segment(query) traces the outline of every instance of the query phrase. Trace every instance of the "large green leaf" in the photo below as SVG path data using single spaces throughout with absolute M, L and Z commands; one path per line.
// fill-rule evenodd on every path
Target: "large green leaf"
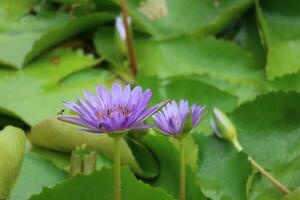
M 80 200 L 84 199 L 95 200 L 112 200 L 112 182 L 113 178 L 112 174 L 112 170 L 108 170 L 104 168 L 100 171 L 97 171 L 91 175 L 87 176 L 77 176 L 69 181 L 57 185 L 55 188 L 51 189 L 45 188 L 41 194 L 32 197 L 31 200 L 47 199 L 48 200 Z M 147 200 L 157 199 L 162 200 L 175 200 L 173 198 L 162 190 L 157 188 L 153 188 L 146 184 L 141 181 L 138 181 L 130 171 L 125 167 L 122 171 L 122 181 L 121 185 L 122 189 L 122 200 L 138 200 L 142 199 Z
M 16 182 L 15 186 L 10 195 L 10 200 L 26 200 L 30 198 L 33 194 L 37 194 L 41 192 L 44 187 L 54 187 L 58 183 L 68 178 L 68 174 L 63 171 L 58 169 L 50 163 L 50 162 L 34 156 L 26 154 L 20 172 L 20 174 Z
M 299 123 L 300 119 L 300 105 L 299 107 L 300 95 L 297 93 L 272 93 L 258 98 L 253 102 L 244 104 L 234 112 L 231 116 L 237 128 L 239 135 L 239 139 L 246 152 L 265 168 L 280 181 L 290 189 L 294 189 L 300 186 L 300 181 L 299 179 L 300 173 L 299 169 L 300 165 L 300 127 Z M 279 199 L 283 194 L 262 176 L 258 176 L 255 180 L 252 187 L 252 192 L 250 192 L 250 199 L 259 199 L 264 200 Z
M 241 96 L 241 101 L 255 97 L 258 94 L 265 91 L 264 82 L 264 75 L 262 70 L 256 68 L 256 64 L 251 56 L 246 52 L 232 43 L 222 40 L 215 39 L 211 37 L 203 37 L 195 36 L 174 38 L 166 41 L 155 41 L 148 37 L 138 35 L 135 39 L 135 44 L 139 68 L 139 75 L 146 76 L 157 76 L 160 78 L 167 78 L 181 76 L 192 76 L 197 75 L 207 77 L 208 81 L 213 80 L 214 85 L 223 90 Z M 107 27 L 102 27 L 95 34 L 94 42 L 97 52 L 103 56 L 107 60 L 118 70 L 126 68 L 126 58 L 120 52 L 114 39 L 114 32 L 113 28 Z M 242 92 L 241 87 L 246 89 Z
M 0 28 L 0 61 L 4 64 L 17 68 L 20 68 L 29 61 L 48 48 L 61 42 L 79 33 L 96 27 L 96 26 L 112 20 L 112 16 L 105 14 L 92 14 L 81 17 L 77 17 L 61 13 L 57 13 L 46 17 L 26 16 L 19 23 Z
M 128 6 L 129 14 L 138 25 L 139 28 L 153 35 L 158 39 L 164 39 L 180 35 L 197 34 L 214 34 L 221 30 L 234 18 L 238 16 L 251 6 L 253 2 L 252 0 L 230 0 L 226 1 L 194 0 L 174 0 L 170 1 L 164 0 L 128 0 Z M 115 2 L 119 3 L 119 1 L 115 0 Z
M 150 148 L 156 156 L 158 160 L 160 168 L 160 175 L 154 180 L 149 182 L 154 186 L 162 188 L 166 191 L 171 194 L 175 197 L 178 197 L 179 181 L 179 156 L 178 151 L 170 141 L 167 137 L 160 134 L 150 134 L 145 136 L 143 140 L 146 146 Z M 207 198 L 201 193 L 200 186 L 196 183 L 197 179 L 188 165 L 186 168 L 186 199 L 191 200 L 198 199 L 196 200 L 203 199 Z
M 62 122 L 54 118 L 50 118 L 41 122 L 32 128 L 28 136 L 31 142 L 35 145 L 63 152 L 69 152 L 69 153 L 77 147 L 86 144 L 88 150 L 97 150 L 112 159 L 113 157 L 113 139 L 105 134 L 99 134 L 87 133 L 79 130 L 80 127 L 68 123 Z M 142 176 L 142 171 L 139 166 L 134 157 L 130 149 L 124 140 L 122 143 L 122 164 L 129 165 L 134 172 Z
M 247 199 L 246 192 L 246 188 L 248 177 L 251 173 L 251 167 L 248 161 L 247 155 L 243 153 L 238 153 L 231 144 L 223 141 L 214 136 L 204 136 L 199 133 L 193 134 L 195 140 L 199 146 L 199 157 L 198 162 L 199 166 L 198 173 L 202 190 L 205 194 L 213 200 L 238 200 Z
M 8 126 L 0 132 L 0 153 L 1 157 L 0 166 L 0 199 L 7 199 L 9 195 L 10 191 L 14 184 L 18 174 L 22 162 L 25 145 L 26 138 L 25 134 L 21 129 L 10 126 Z
M 157 75 L 161 78 L 164 78 L 181 75 L 202 74 L 207 74 L 221 79 L 230 80 L 233 82 L 240 80 L 246 81 L 255 78 L 254 62 L 244 51 L 230 43 L 210 37 L 189 36 L 191 37 L 181 37 L 164 41 L 156 41 L 152 40 L 148 37 L 137 37 L 135 42 L 138 61 L 139 61 L 140 73 L 148 76 Z M 94 42 L 98 52 L 114 65 L 120 65 L 123 61 L 121 60 L 122 56 L 118 53 L 116 46 L 112 51 L 113 46 L 108 46 L 109 43 L 114 45 L 113 34 L 113 28 L 102 28 L 96 33 Z
M 46 118 L 55 115 L 62 108 L 62 101 L 66 100 L 82 94 L 82 88 L 73 83 L 72 87 L 67 85 L 64 87 L 56 87 L 57 84 L 67 76 L 82 69 L 88 68 L 100 62 L 100 60 L 84 54 L 80 49 L 75 51 L 64 49 L 57 49 L 45 55 L 23 69 L 18 71 L 5 69 L 1 69 L 0 76 L 0 92 L 7 95 L 2 96 L 0 100 L 0 109 L 9 114 L 19 117 L 30 125 L 33 125 Z M 99 70 L 98 77 L 101 78 L 101 70 Z M 99 83 L 102 79 L 98 79 L 94 84 Z
M 257 0 L 256 10 L 258 14 L 258 18 L 260 23 L 261 28 L 262 36 L 265 42 L 267 49 L 267 60 L 266 73 L 268 78 L 272 80 L 272 79 L 288 74 L 292 74 L 300 71 L 300 62 L 298 58 L 300 53 L 300 16 L 299 12 L 300 6 L 300 2 L 292 0 L 283 1 L 279 1 L 265 0 L 260 2 Z

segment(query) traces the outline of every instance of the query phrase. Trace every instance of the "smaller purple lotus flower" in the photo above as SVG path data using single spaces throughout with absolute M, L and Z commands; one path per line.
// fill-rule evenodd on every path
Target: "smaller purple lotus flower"
M 84 92 L 85 100 L 84 100 L 77 96 L 77 104 L 73 102 L 64 102 L 65 106 L 78 114 L 78 117 L 72 116 L 61 116 L 57 119 L 85 127 L 81 130 L 88 132 L 99 133 L 125 132 L 131 129 L 140 129 L 152 127 L 154 125 L 148 124 L 144 124 L 144 121 L 164 105 L 164 102 L 155 105 L 149 108 L 147 108 L 152 96 L 152 92 L 148 88 L 143 94 L 141 86 L 137 86 L 131 91 L 130 85 L 128 85 L 123 89 L 120 84 L 116 83 L 112 87 L 111 92 L 108 92 L 105 86 L 96 86 L 96 94 L 95 96 L 88 92 Z
M 194 128 L 199 124 L 206 114 L 204 106 L 199 106 L 201 105 L 193 104 L 190 109 L 187 100 L 180 100 L 179 105 L 173 100 L 164 107 L 163 106 L 162 111 L 160 111 L 153 116 L 155 123 L 165 135 L 179 136 L 188 132 L 193 128 Z

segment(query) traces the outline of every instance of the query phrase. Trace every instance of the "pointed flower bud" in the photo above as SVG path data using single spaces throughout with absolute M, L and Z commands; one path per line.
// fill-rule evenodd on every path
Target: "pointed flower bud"
M 214 132 L 218 137 L 228 141 L 230 142 L 236 147 L 238 151 L 241 151 L 242 149 L 237 139 L 237 132 L 235 127 L 231 120 L 219 109 L 217 108 L 213 108 L 213 116 L 210 121 L 211 125 L 212 128 Z
M 126 33 L 125 26 L 123 22 L 123 18 L 121 16 L 117 16 L 115 22 L 115 35 L 117 43 L 118 46 L 122 54 L 127 55 L 127 48 L 126 37 Z M 129 26 L 131 23 L 131 19 L 129 16 L 127 19 Z

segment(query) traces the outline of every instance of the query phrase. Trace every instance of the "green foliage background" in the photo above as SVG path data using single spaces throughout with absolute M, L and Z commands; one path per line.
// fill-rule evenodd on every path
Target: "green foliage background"
M 130 71 L 128 57 L 122 50 L 115 26 L 115 18 L 120 15 L 120 2 L 116 0 L 1 0 L 0 5 L 0 129 L 0 199 L 22 200 L 29 199 L 111 199 L 112 172 L 111 168 L 112 142 L 108 136 L 80 133 L 75 126 L 56 121 L 55 116 L 63 109 L 62 100 L 73 100 L 85 90 L 93 91 L 96 84 L 110 85 L 115 82 L 138 84 L 153 89 L 153 103 L 170 98 L 178 100 L 182 98 L 205 105 L 210 109 L 216 106 L 226 112 L 235 123 L 245 153 L 239 153 L 229 144 L 216 138 L 209 127 L 210 113 L 200 126 L 187 138 L 187 199 L 238 200 L 299 200 L 300 170 L 300 2 L 296 0 L 277 1 L 263 0 L 128 0 L 128 12 L 132 19 L 132 30 L 138 65 L 138 75 L 134 78 Z M 178 146 L 175 142 L 150 130 L 147 135 L 143 132 L 131 132 L 122 144 L 122 161 L 124 165 L 122 181 L 122 195 L 124 200 L 151 199 L 173 200 L 178 196 Z M 98 150 L 97 171 L 91 175 L 68 178 L 70 153 L 74 148 L 86 142 L 87 148 Z M 248 154 L 254 158 L 293 192 L 289 195 L 284 195 L 251 167 L 247 159 Z

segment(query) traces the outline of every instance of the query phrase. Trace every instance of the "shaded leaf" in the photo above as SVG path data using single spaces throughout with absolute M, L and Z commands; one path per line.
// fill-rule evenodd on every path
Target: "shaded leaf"
M 269 0 L 259 2 L 258 0 L 256 2 L 256 10 L 258 14 L 258 18 L 259 20 L 263 39 L 267 48 L 267 61 L 266 72 L 268 79 L 272 80 L 277 77 L 280 77 L 287 74 L 292 74 L 300 71 L 300 62 L 298 58 L 300 51 L 300 36 L 300 25 L 299 21 L 300 17 L 298 10 L 300 9 L 300 2 L 291 0 L 285 1 L 276 1 L 276 2 Z
M 156 156 L 158 160 L 160 168 L 160 175 L 154 180 L 150 182 L 152 186 L 163 188 L 167 192 L 171 194 L 177 198 L 179 191 L 178 192 L 179 186 L 179 154 L 177 150 L 167 137 L 160 134 L 150 134 L 145 136 L 143 140 L 144 144 L 152 150 Z M 188 165 L 186 168 L 186 199 L 192 200 L 197 199 L 197 200 L 202 199 L 206 199 L 206 198 L 201 191 L 200 186 L 196 183 L 197 179 Z
M 130 139 L 126 140 L 136 160 L 143 171 L 142 178 L 154 178 L 158 176 L 159 174 L 159 168 L 158 163 L 152 152 L 144 145 L 137 140 L 136 140 L 132 138 L 128 138 Z

